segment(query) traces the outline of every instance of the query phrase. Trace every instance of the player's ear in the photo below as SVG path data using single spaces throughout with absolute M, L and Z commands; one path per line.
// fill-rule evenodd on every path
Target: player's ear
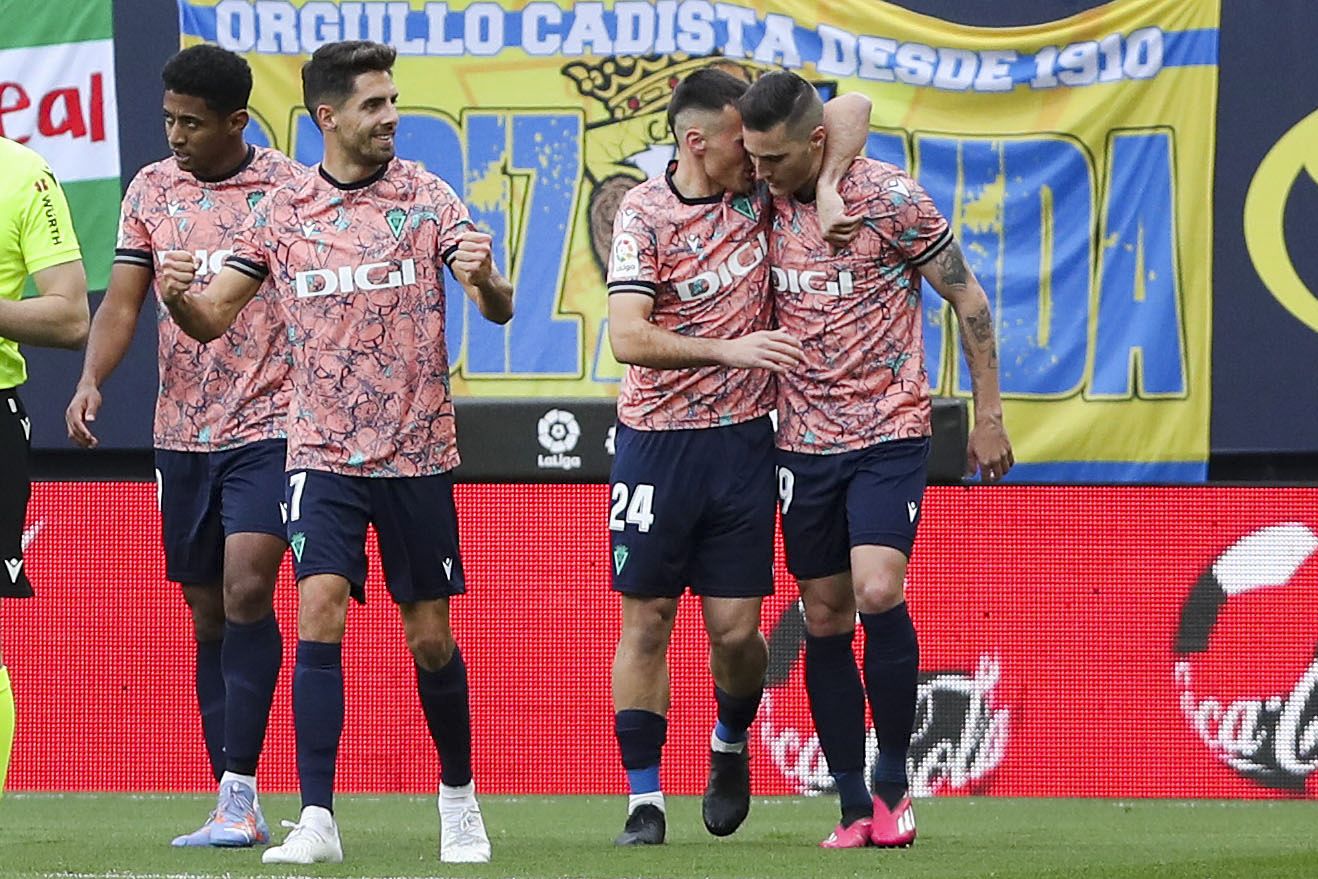
M 705 138 L 703 132 L 693 126 L 684 131 L 682 135 L 684 141 L 689 151 L 694 155 L 698 156 L 703 155 L 705 148 Z
M 809 141 L 812 149 L 822 149 L 826 138 L 824 126 L 821 124 L 814 129 L 810 134 Z
M 335 118 L 336 114 L 333 106 L 326 104 L 320 104 L 316 106 L 315 116 L 315 120 L 321 131 L 333 130 L 337 127 Z
M 230 134 L 237 134 L 244 131 L 248 123 L 250 117 L 248 111 L 244 108 L 235 111 L 229 115 L 226 121 L 226 125 L 227 129 Z

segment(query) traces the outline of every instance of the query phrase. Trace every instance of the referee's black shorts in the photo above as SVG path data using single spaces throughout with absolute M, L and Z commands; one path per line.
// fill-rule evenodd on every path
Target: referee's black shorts
M 0 598 L 32 597 L 33 590 L 24 565 L 22 539 L 30 490 L 29 453 L 30 445 L 30 422 L 15 388 L 0 390 Z

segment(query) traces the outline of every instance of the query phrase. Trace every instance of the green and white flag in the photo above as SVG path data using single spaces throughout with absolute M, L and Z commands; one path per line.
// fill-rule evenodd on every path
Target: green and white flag
M 45 157 L 65 189 L 83 254 L 90 290 L 105 289 L 113 256 L 121 193 L 111 0 L 50 0 L 37 4 L 0 0 L 0 135 L 26 145 Z

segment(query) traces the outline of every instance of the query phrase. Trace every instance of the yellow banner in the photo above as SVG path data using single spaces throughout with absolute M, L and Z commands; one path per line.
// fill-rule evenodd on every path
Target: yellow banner
M 496 242 L 496 257 L 517 287 L 517 316 L 506 328 L 484 324 L 462 297 L 449 297 L 449 336 L 456 394 L 487 396 L 583 397 L 613 395 L 622 372 L 608 352 L 603 270 L 613 212 L 627 188 L 661 171 L 673 151 L 662 116 L 672 87 L 685 74 L 717 54 L 755 73 L 784 66 L 798 71 L 826 95 L 861 90 L 874 101 L 869 155 L 907 167 L 946 213 L 992 303 L 998 331 L 1006 415 L 1025 479 L 1203 480 L 1209 445 L 1211 304 L 1211 196 L 1217 79 L 1219 0 L 1119 0 L 1064 20 L 1035 26 L 993 29 L 956 26 L 878 1 L 810 0 L 714 4 L 705 0 L 618 0 L 614 2 L 279 2 L 180 0 L 185 44 L 209 40 L 245 55 L 254 71 L 253 136 L 312 164 L 320 157 L 320 137 L 301 105 L 299 67 L 316 46 L 338 39 L 375 39 L 399 49 L 400 155 L 423 162 L 454 185 Z M 930 380 L 937 393 L 970 396 L 951 311 L 928 290 L 926 340 Z

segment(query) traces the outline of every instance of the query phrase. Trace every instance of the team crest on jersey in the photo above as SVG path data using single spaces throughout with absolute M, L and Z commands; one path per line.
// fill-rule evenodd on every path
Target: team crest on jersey
M 261 190 L 255 190 L 248 193 L 246 198 L 249 210 L 254 209 L 257 204 L 264 198 L 265 192 Z
M 639 253 L 639 245 L 635 237 L 627 233 L 620 233 L 614 238 L 611 265 L 611 273 L 614 280 L 627 280 L 636 278 L 640 274 Z
M 393 234 L 396 239 L 400 238 L 407 216 L 407 212 L 400 208 L 392 208 L 385 213 L 385 218 Z
M 757 220 L 754 202 L 749 195 L 738 195 L 732 199 L 731 205 L 735 211 L 753 221 Z

